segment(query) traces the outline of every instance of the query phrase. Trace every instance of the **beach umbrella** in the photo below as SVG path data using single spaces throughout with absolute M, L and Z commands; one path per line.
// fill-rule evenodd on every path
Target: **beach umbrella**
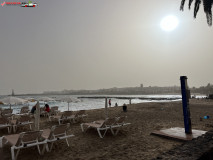
M 60 98 L 60 101 L 64 101 L 68 103 L 68 112 L 69 110 L 69 103 L 72 103 L 70 102 L 75 103 L 82 101 L 81 100 L 77 98 L 71 96 L 68 96 Z
M 28 103 L 28 101 L 24 99 L 16 97 L 10 96 L 0 99 L 1 102 L 6 105 L 10 105 L 10 109 L 11 109 L 11 105 L 17 105 L 24 104 Z

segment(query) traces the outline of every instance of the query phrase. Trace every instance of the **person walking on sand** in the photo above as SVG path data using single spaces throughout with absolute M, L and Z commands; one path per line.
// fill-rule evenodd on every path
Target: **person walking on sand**
M 126 112 L 127 112 L 127 106 L 124 102 L 123 107 L 123 111 Z
M 109 99 L 109 107 L 111 107 L 111 99 Z

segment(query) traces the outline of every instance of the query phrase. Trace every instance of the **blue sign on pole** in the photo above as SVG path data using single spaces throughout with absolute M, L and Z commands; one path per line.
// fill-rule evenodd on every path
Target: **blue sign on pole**
M 187 78 L 186 76 L 182 76 L 180 77 L 181 85 L 182 101 L 183 108 L 184 122 L 185 129 L 185 133 L 190 134 L 192 133 L 191 123 L 190 112 L 189 104 L 190 92 L 188 88 L 187 82 Z

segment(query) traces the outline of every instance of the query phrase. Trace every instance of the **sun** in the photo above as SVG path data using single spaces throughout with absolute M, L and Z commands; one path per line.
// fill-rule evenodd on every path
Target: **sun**
M 179 22 L 179 21 L 176 16 L 170 15 L 165 17 L 161 20 L 161 21 L 160 25 L 163 30 L 168 32 L 172 31 L 178 26 Z

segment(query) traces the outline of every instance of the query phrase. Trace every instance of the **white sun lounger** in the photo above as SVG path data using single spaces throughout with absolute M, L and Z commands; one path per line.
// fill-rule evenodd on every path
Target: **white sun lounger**
M 15 134 L 6 136 L 0 137 L 0 148 L 4 147 L 2 146 L 6 144 L 7 144 L 11 146 L 11 154 L 12 160 L 18 159 L 17 158 L 20 151 L 20 149 L 31 147 L 37 146 L 37 147 L 39 154 L 42 154 L 40 150 L 40 149 L 39 145 L 47 143 L 46 142 L 45 140 L 41 141 L 40 142 L 41 136 L 41 135 L 43 131 L 33 131 L 29 132 L 23 132 L 19 134 Z M 17 150 L 16 154 L 15 155 L 15 150 Z
M 105 135 L 107 131 L 108 130 L 110 129 L 112 134 L 114 135 L 118 135 L 117 134 L 122 126 L 130 124 L 131 123 L 124 123 L 125 118 L 117 117 L 119 118 L 114 117 L 116 118 L 109 118 L 105 120 L 93 121 L 95 122 L 89 123 L 83 123 L 80 125 L 83 133 L 84 131 L 84 126 L 87 126 L 87 130 L 88 128 L 92 128 L 96 129 L 100 137 L 100 138 L 104 138 Z M 112 130 L 116 128 L 117 129 L 116 131 Z M 104 132 L 102 135 L 101 131 L 105 131 Z
M 54 126 L 50 129 L 45 129 L 43 132 L 42 137 L 46 139 L 47 144 L 46 145 L 46 149 L 49 153 L 52 149 L 54 141 L 55 142 L 59 140 L 61 140 L 65 139 L 68 146 L 69 146 L 69 144 L 67 138 L 69 138 L 75 136 L 72 134 L 68 134 L 69 129 L 70 127 L 70 123 L 68 123 L 66 124 L 56 125 Z M 50 142 L 50 150 L 48 146 L 48 145 Z M 44 151 L 45 150 L 41 151 L 44 152 Z

